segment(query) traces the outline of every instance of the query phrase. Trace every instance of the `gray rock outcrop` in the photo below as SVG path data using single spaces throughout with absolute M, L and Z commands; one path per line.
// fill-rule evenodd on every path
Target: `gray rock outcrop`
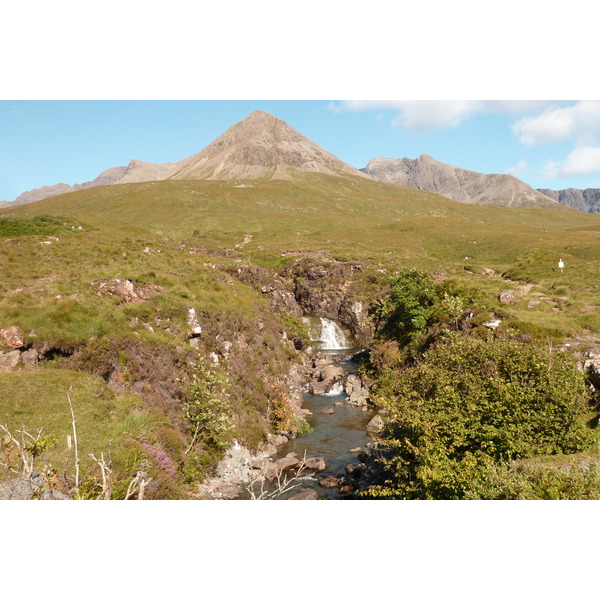
M 386 182 L 436 193 L 461 203 L 500 206 L 523 206 L 543 208 L 560 208 L 560 203 L 528 185 L 512 175 L 504 174 L 486 174 L 464 169 L 440 162 L 424 154 L 415 159 L 404 158 L 400 159 L 382 158 L 372 159 L 362 171 L 375 178 Z
M 596 213 L 600 213 L 600 189 L 588 188 L 584 189 L 569 188 L 562 190 L 538 189 L 539 192 L 555 200 L 561 204 L 569 207 L 581 212 Z
M 28 500 L 32 499 L 49 500 L 69 500 L 70 496 L 52 489 L 49 485 L 44 475 L 36 473 L 30 476 L 23 476 L 0 483 L 0 500 Z

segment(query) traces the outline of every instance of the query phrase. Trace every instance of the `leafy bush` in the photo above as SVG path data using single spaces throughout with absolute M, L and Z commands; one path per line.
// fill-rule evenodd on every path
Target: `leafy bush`
M 429 323 L 436 297 L 436 290 L 434 281 L 427 272 L 415 269 L 403 269 L 391 283 L 389 295 L 382 301 L 376 311 L 376 315 L 380 323 L 379 330 L 390 337 L 405 341 L 412 339 L 424 331 Z
M 464 497 L 482 468 L 532 456 L 578 452 L 588 448 L 592 442 L 592 432 L 583 425 L 587 395 L 583 375 L 577 371 L 567 356 L 561 353 L 550 355 L 546 350 L 512 341 L 484 340 L 453 335 L 448 341 L 435 345 L 413 366 L 381 372 L 375 403 L 388 410 L 387 427 L 381 438 L 392 452 L 385 462 L 389 475 L 388 483 L 372 490 L 375 495 L 414 498 L 454 499 Z

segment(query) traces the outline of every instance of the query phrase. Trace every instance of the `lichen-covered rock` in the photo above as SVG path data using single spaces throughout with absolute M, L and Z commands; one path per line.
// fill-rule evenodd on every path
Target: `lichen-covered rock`
M 515 294 L 513 290 L 505 290 L 500 293 L 499 297 L 499 301 L 504 304 L 509 304 L 513 302 L 515 298 Z
M 121 303 L 138 303 L 149 299 L 156 295 L 160 291 L 161 287 L 154 285 L 135 285 L 130 279 L 110 279 L 97 283 L 98 293 L 118 297 Z
M 46 478 L 41 474 L 36 473 L 28 477 L 23 476 L 0 483 L 0 500 L 27 500 L 31 499 L 52 500 L 70 500 L 69 496 L 53 489 L 49 486 Z
M 197 311 L 193 308 L 189 308 L 187 317 L 188 333 L 188 338 L 194 338 L 202 333 L 202 329 L 199 323 L 198 318 Z
M 29 350 L 21 352 L 21 360 L 24 364 L 29 366 L 33 366 L 37 364 L 39 360 L 39 352 L 35 349 L 32 348 Z
M 16 326 L 11 326 L 7 328 L 0 329 L 0 336 L 4 342 L 8 347 L 16 349 L 24 347 L 25 343 L 22 331 Z

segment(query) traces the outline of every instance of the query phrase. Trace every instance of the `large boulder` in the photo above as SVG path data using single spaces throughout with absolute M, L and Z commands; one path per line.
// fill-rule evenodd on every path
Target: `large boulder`
M 335 365 L 330 365 L 325 367 L 320 370 L 320 380 L 323 381 L 331 382 L 332 384 L 340 380 L 344 375 L 343 368 Z
M 354 374 L 350 374 L 344 383 L 344 390 L 346 394 L 350 395 L 354 392 L 360 390 L 362 387 L 362 383 L 359 377 Z
M 354 392 L 350 395 L 348 399 L 348 403 L 354 406 L 367 406 L 369 397 L 369 391 L 363 388 L 359 391 Z
M 319 481 L 320 486 L 327 489 L 331 489 L 339 487 L 342 483 L 342 479 L 333 476 L 329 476 Z
M 365 386 L 357 375 L 350 374 L 344 383 L 344 391 L 349 395 L 348 401 L 351 405 L 358 406 L 366 406 L 370 397 L 370 392 L 367 386 Z
M 331 384 L 325 381 L 310 380 L 312 381 L 309 384 L 309 388 L 308 390 L 310 394 L 315 395 L 323 395 L 327 393 L 332 386 L 332 382 Z
M 384 427 L 384 423 L 382 418 L 379 414 L 374 417 L 369 422 L 366 428 L 368 433 L 375 434 L 381 431 Z
M 30 476 L 23 476 L 0 483 L 0 500 L 27 500 L 31 499 L 54 500 L 67 500 L 71 498 L 65 494 L 52 489 L 43 475 L 37 473 Z
M 309 457 L 304 462 L 304 467 L 311 470 L 317 470 L 321 471 L 326 469 L 326 463 L 324 459 L 320 457 Z
M 243 490 L 242 486 L 238 484 L 225 482 L 215 486 L 211 492 L 211 497 L 214 499 L 232 500 L 240 498 L 242 494 Z
M 275 461 L 275 466 L 278 471 L 287 471 L 296 468 L 300 467 L 301 462 L 294 453 L 290 453 L 285 457 Z
M 5 353 L 0 352 L 0 370 L 10 370 L 17 366 L 21 360 L 21 352 L 18 350 L 14 350 L 9 352 Z
M 21 352 L 21 360 L 24 364 L 29 366 L 33 366 L 37 364 L 39 360 L 39 352 L 35 349 L 32 348 L 29 350 Z
M 343 378 L 344 374 L 344 370 L 339 366 L 332 364 L 332 359 L 329 357 L 318 357 L 314 362 L 313 377 L 309 383 L 308 391 L 313 395 L 323 395 L 329 392 L 334 384 Z

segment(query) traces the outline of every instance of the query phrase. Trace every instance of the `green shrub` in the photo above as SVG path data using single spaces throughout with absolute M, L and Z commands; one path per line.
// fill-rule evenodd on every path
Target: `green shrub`
M 571 500 L 600 499 L 600 470 L 597 464 L 584 463 L 558 467 L 535 464 L 495 464 L 491 462 L 481 466 L 475 474 L 465 494 L 465 499 L 488 500 L 550 500 L 567 499 Z
M 415 498 L 455 499 L 464 497 L 482 467 L 533 456 L 579 452 L 589 447 L 593 439 L 592 432 L 583 425 L 587 396 L 583 373 L 579 373 L 567 356 L 561 353 L 551 355 L 544 349 L 512 341 L 486 340 L 454 335 L 447 341 L 433 346 L 416 364 L 400 369 L 382 371 L 375 402 L 388 410 L 387 427 L 381 438 L 392 454 L 384 462 L 389 474 L 388 483 L 372 490 L 375 495 Z
M 424 332 L 430 320 L 436 296 L 435 284 L 430 275 L 424 271 L 416 269 L 402 269 L 397 276 L 391 283 L 389 295 L 381 301 L 374 314 L 378 319 L 380 332 L 387 336 L 403 341 L 411 340 L 419 334 Z
M 40 215 L 32 218 L 18 217 L 0 217 L 0 237 L 15 237 L 29 235 L 54 235 L 77 232 L 91 229 L 72 218 L 68 217 L 61 217 L 50 215 Z

